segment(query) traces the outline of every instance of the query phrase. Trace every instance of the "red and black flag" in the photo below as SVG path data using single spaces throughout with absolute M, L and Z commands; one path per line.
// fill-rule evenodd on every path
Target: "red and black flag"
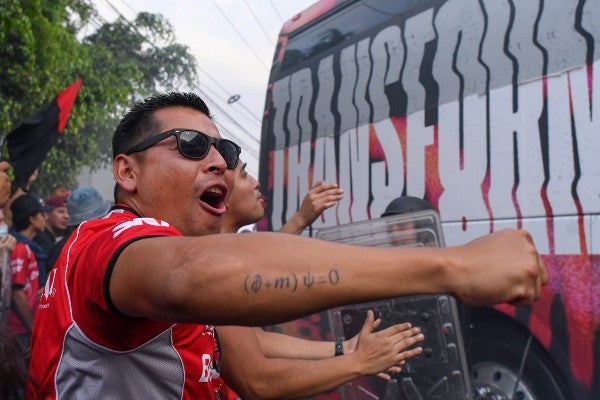
M 13 167 L 16 181 L 20 187 L 25 187 L 29 178 L 41 164 L 64 130 L 82 82 L 81 78 L 59 93 L 53 101 L 28 118 L 14 130 L 9 133 L 6 139 L 10 162 Z

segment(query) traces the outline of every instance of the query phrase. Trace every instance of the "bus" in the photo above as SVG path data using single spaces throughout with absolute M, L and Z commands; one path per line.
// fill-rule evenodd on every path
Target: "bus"
M 390 201 L 403 194 L 427 199 L 440 213 L 446 245 L 457 245 L 505 227 L 529 230 L 551 276 L 539 300 L 527 308 L 505 304 L 471 309 L 464 334 L 474 399 L 600 400 L 600 68 L 600 2 L 596 0 L 320 0 L 285 23 L 281 29 L 269 79 L 262 129 L 259 177 L 267 202 L 267 213 L 258 230 L 277 230 L 295 213 L 313 182 L 337 182 L 346 194 L 336 207 L 329 209 L 304 233 L 312 236 L 321 228 L 378 218 Z M 299 320 L 280 329 L 317 339 L 331 338 L 325 312 Z

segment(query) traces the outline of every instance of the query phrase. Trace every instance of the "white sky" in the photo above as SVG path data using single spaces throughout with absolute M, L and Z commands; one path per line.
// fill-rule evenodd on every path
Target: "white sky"
M 230 138 L 242 146 L 242 159 L 248 163 L 248 170 L 257 177 L 260 133 L 260 121 L 262 116 L 269 73 L 268 66 L 272 63 L 278 33 L 284 22 L 318 0 L 102 0 L 95 0 L 96 6 L 103 18 L 110 21 L 118 17 L 113 7 L 130 20 L 134 19 L 137 12 L 144 11 L 162 14 L 174 27 L 177 42 L 186 45 L 196 58 L 199 68 L 199 85 L 212 100 L 207 100 L 217 123 L 223 126 L 222 136 Z M 227 100 L 233 93 L 241 96 L 239 102 L 228 105 Z M 238 123 L 232 122 L 228 115 Z

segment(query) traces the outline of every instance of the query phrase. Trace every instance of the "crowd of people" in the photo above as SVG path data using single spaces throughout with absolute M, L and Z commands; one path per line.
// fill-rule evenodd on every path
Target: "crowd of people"
M 0 276 L 0 361 L 0 399 L 21 399 L 25 397 L 25 385 L 30 358 L 31 338 L 36 310 L 48 276 L 61 249 L 72 231 L 74 226 L 86 219 L 101 217 L 108 212 L 111 203 L 103 199 L 98 191 L 91 187 L 82 187 L 69 191 L 61 185 L 56 185 L 44 200 L 29 190 L 37 177 L 36 171 L 29 180 L 26 188 L 16 188 L 0 205 L 0 250 L 2 254 Z M 3 161 L 0 175 L 3 179 L 2 184 L 7 182 L 5 170 L 9 165 Z
M 529 234 L 522 230 L 503 230 L 454 248 L 359 248 L 299 236 L 326 208 L 334 206 L 344 194 L 335 184 L 315 182 L 298 211 L 278 233 L 237 234 L 238 229 L 264 217 L 264 205 L 257 183 L 240 161 L 241 147 L 221 137 L 206 104 L 194 93 L 159 94 L 134 105 L 118 125 L 113 136 L 113 171 L 116 182 L 113 208 L 92 187 L 51 192 L 44 203 L 22 189 L 12 195 L 0 184 L 0 204 L 10 216 L 11 228 L 0 243 L 10 265 L 10 302 L 7 321 L 10 340 L 2 341 L 0 358 L 19 353 L 22 358 L 1 375 L 5 398 L 21 398 L 24 389 L 28 399 L 87 398 L 299 398 L 327 391 L 359 375 L 374 374 L 389 379 L 388 372 L 399 372 L 406 359 L 420 355 L 421 331 L 405 323 L 378 330 L 381 321 L 369 313 L 358 336 L 346 341 L 317 342 L 266 331 L 255 327 L 283 322 L 335 306 L 421 293 L 448 293 L 469 304 L 511 303 L 529 306 L 549 279 Z M 1 162 L 0 172 L 9 167 Z

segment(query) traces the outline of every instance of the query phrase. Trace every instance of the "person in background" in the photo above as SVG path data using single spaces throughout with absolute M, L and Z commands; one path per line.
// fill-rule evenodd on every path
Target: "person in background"
M 230 173 L 235 175 L 236 182 L 240 182 L 240 188 L 232 187 L 230 200 L 227 205 L 227 211 L 223 218 L 221 232 L 236 233 L 242 226 L 253 224 L 261 220 L 265 213 L 265 204 L 264 199 L 258 188 L 258 181 L 246 171 L 246 163 L 240 163 L 236 170 Z M 279 232 L 285 233 L 300 234 L 319 217 L 324 210 L 333 206 L 343 197 L 343 190 L 339 188 L 337 184 L 328 184 L 318 181 L 311 188 L 304 198 L 300 208 L 284 225 Z
M 8 329 L 6 325 L 6 318 L 10 308 L 11 298 L 11 270 L 3 265 L 0 280 L 0 321 L 0 398 L 7 400 L 18 400 L 23 398 L 27 371 L 22 352 L 16 339 Z M 8 251 L 13 249 L 16 243 L 16 239 L 6 231 L 8 226 L 4 220 L 4 215 L 2 210 L 8 203 L 11 193 L 11 185 L 9 177 L 6 172 L 10 165 L 5 161 L 0 161 L 0 206 L 2 234 L 0 240 L 0 247 L 3 255 Z M 3 256 L 2 262 L 8 265 L 9 261 Z
M 12 284 L 10 262 L 9 257 L 16 244 L 16 240 L 14 236 L 9 233 L 9 228 L 4 219 L 4 214 L 2 208 L 0 208 L 0 325 L 4 325 L 8 314 L 10 310 L 12 289 L 11 288 Z
M 189 398 L 220 399 L 219 374 L 221 351 L 213 325 L 261 326 L 280 322 L 344 304 L 359 303 L 410 294 L 450 293 L 472 304 L 508 302 L 527 306 L 538 298 L 549 277 L 528 232 L 515 230 L 497 232 L 455 248 L 368 248 L 346 245 L 281 233 L 219 234 L 231 181 L 225 170 L 236 168 L 241 149 L 236 143 L 222 138 L 204 101 L 192 93 L 159 94 L 137 104 L 124 116 L 113 134 L 113 171 L 116 182 L 116 204 L 107 216 L 81 224 L 76 235 L 71 235 L 52 270 L 52 284 L 46 284 L 35 318 L 27 394 L 29 398 L 150 398 L 173 399 Z M 366 263 L 378 269 L 377 275 L 364 270 Z
M 387 206 L 381 217 L 404 214 L 415 212 L 428 210 L 437 212 L 431 203 L 427 200 L 412 196 L 400 196 L 391 201 Z M 418 240 L 420 234 L 417 230 L 420 228 L 419 223 L 411 221 L 400 221 L 387 227 L 391 235 L 391 244 L 398 246 L 411 245 L 420 245 Z
M 104 200 L 98 191 L 92 187 L 81 187 L 69 193 L 66 201 L 69 218 L 68 225 L 61 240 L 54 245 L 50 250 L 47 261 L 48 270 L 52 269 L 61 251 L 72 232 L 83 222 L 88 220 L 101 217 L 107 214 L 111 206 L 110 202 Z
M 48 197 L 50 197 L 67 198 L 70 193 L 70 191 L 61 184 L 59 183 L 52 188 Z
M 46 213 L 46 229 L 35 237 L 34 240 L 40 244 L 47 254 L 55 243 L 56 244 L 61 239 L 64 234 L 69 222 L 69 215 L 67 205 L 66 196 L 51 196 L 46 199 L 44 210 Z
M 44 215 L 46 220 L 46 228 L 42 231 L 37 233 L 33 240 L 40 245 L 43 251 L 43 255 L 36 251 L 36 255 L 40 269 L 40 286 L 45 285 L 47 275 L 51 265 L 48 264 L 47 259 L 49 253 L 52 248 L 64 235 L 69 220 L 69 216 L 66 204 L 66 197 L 48 197 L 43 206 Z
M 227 385 L 223 389 L 225 399 L 236 399 L 238 394 L 243 398 L 277 399 L 307 397 L 333 389 L 360 375 L 376 374 L 382 371 L 399 372 L 404 361 L 421 353 L 422 347 L 415 347 L 408 351 L 404 350 L 424 339 L 418 328 L 413 328 L 408 324 L 397 325 L 378 332 L 374 332 L 382 320 L 375 320 L 371 310 L 359 335 L 349 340 L 332 342 L 306 340 L 278 333 L 267 332 L 260 328 L 233 326 L 216 326 L 222 347 L 222 375 Z M 258 222 L 265 214 L 263 197 L 259 189 L 259 182 L 246 171 L 246 163 L 239 162 L 235 170 L 229 170 L 225 173 L 233 175 L 233 184 L 227 206 L 227 211 L 223 217 L 222 233 L 235 233 L 243 226 Z M 279 231 L 299 234 L 317 218 L 324 210 L 337 204 L 344 192 L 335 184 L 324 184 L 319 180 L 307 193 L 300 208 Z M 389 379 L 389 374 L 381 373 L 382 379 Z M 236 392 L 230 393 L 229 386 Z
M 5 220 L 8 226 L 12 226 L 12 214 L 10 210 L 10 206 L 12 202 L 17 198 L 25 194 L 29 194 L 36 198 L 42 205 L 42 201 L 32 192 L 30 192 L 30 189 L 37 179 L 39 175 L 38 171 L 34 170 L 30 176 L 24 187 L 19 186 L 17 181 L 12 182 L 11 187 L 11 193 L 9 197 L 2 207 L 3 207 L 4 215 Z
M 7 325 L 11 333 L 16 337 L 24 356 L 27 362 L 29 357 L 31 337 L 39 292 L 39 268 L 35 253 L 31 248 L 39 245 L 33 241 L 33 237 L 39 232 L 44 230 L 46 223 L 42 210 L 41 204 L 32 196 L 25 194 L 14 200 L 10 206 L 13 218 L 13 228 L 12 235 L 16 238 L 17 243 L 10 255 L 12 290 L 12 304 L 7 320 Z
M 2 208 L 7 204 L 9 199 L 11 195 L 11 190 L 12 192 L 10 178 L 6 171 L 9 169 L 10 165 L 7 161 L 0 161 L 0 208 Z

